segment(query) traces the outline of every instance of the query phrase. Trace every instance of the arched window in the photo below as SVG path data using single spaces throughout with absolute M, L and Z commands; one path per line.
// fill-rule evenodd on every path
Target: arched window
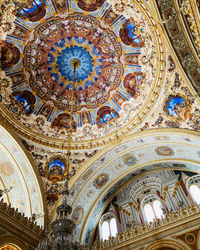
M 117 222 L 115 216 L 111 213 L 107 213 L 109 214 L 105 214 L 101 219 L 100 222 L 99 226 L 100 224 L 100 237 L 104 242 L 104 240 L 108 240 L 110 236 L 111 237 L 116 237 L 116 236 L 118 232 L 117 226 Z
M 109 223 L 106 221 L 104 221 L 102 225 L 102 234 L 103 240 L 108 240 L 110 235 L 109 228 Z
M 153 211 L 152 206 L 150 204 L 146 204 L 144 207 L 144 210 L 146 217 L 148 223 L 153 221 L 155 219 L 155 215 Z
M 147 196 L 143 201 L 143 208 L 145 217 L 147 222 L 153 222 L 154 219 L 161 219 L 164 215 L 162 209 L 162 205 L 160 201 L 155 197 L 151 196 Z
M 190 194 L 192 199 L 195 203 L 199 205 L 200 203 L 200 175 L 198 174 L 199 175 L 195 175 L 189 178 L 188 179 L 186 183 L 186 186 Z
M 116 237 L 117 233 L 117 225 L 116 218 L 112 218 L 110 221 L 110 229 L 111 235 L 112 237 Z
M 189 188 L 189 190 L 194 201 L 195 202 L 198 204 L 200 204 L 200 187 L 198 185 L 194 184 L 192 184 Z
M 162 206 L 161 202 L 159 200 L 155 200 L 153 203 L 153 207 L 155 214 L 157 218 L 161 219 L 163 215 Z

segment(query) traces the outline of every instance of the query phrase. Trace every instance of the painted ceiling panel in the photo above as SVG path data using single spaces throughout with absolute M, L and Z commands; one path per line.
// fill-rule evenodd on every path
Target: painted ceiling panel
M 14 17 L 10 14 L 11 26 L 7 36 L 3 32 L 1 44 L 0 101 L 0 118 L 5 127 L 9 125 L 21 140 L 34 159 L 43 181 L 51 221 L 55 218 L 55 208 L 59 203 L 66 167 L 66 150 L 68 146 L 68 135 L 73 89 L 73 67 L 75 60 L 78 66 L 75 77 L 75 104 L 73 108 L 73 128 L 69 171 L 71 191 L 69 201 L 73 206 L 72 220 L 76 223 L 75 238 L 87 243 L 98 220 L 107 203 L 122 186 L 136 176 L 149 171 L 168 169 L 185 169 L 199 173 L 200 152 L 198 135 L 190 130 L 200 131 L 200 107 L 198 97 L 180 65 L 185 64 L 185 70 L 194 66 L 195 85 L 198 92 L 198 70 L 185 45 L 182 33 L 176 19 L 180 13 L 176 13 L 172 20 L 168 20 L 165 11 L 172 7 L 172 15 L 174 8 L 171 1 L 157 1 L 162 15 L 151 1 L 77 0 L 33 0 L 29 6 L 20 5 Z M 28 160 L 18 147 L 5 138 L 10 137 L 3 128 L 1 134 L 2 145 L 1 150 L 0 187 L 14 186 L 6 198 L 23 212 L 29 215 L 34 212 L 43 214 L 41 195 L 35 175 Z M 165 33 L 165 27 L 172 32 L 175 50 L 181 54 L 180 63 Z M 16 6 L 10 5 L 11 12 Z M 5 146 L 9 149 L 6 155 Z M 22 190 L 26 195 L 22 196 Z M 43 224 L 42 218 L 39 224 Z

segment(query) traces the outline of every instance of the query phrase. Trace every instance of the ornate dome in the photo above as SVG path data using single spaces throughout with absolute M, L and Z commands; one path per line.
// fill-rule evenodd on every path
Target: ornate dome
M 41 143 L 51 143 L 47 138 L 51 138 L 53 142 L 61 145 L 66 137 L 69 126 L 73 80 L 73 61 L 78 59 L 78 67 L 76 72 L 75 99 L 73 118 L 73 140 L 86 146 L 99 145 L 105 144 L 105 135 L 111 142 L 116 135 L 125 134 L 138 126 L 148 114 L 158 97 L 162 81 L 162 74 L 158 77 L 162 62 L 156 62 L 156 55 L 158 48 L 155 34 L 151 34 L 145 14 L 135 5 L 131 7 L 131 14 L 126 10 L 120 10 L 117 3 L 110 1 L 98 1 L 86 2 L 81 0 L 76 2 L 70 1 L 61 4 L 57 1 L 50 1 L 38 0 L 33 2 L 29 9 L 22 8 L 17 15 L 14 32 L 8 36 L 2 47 L 2 66 L 6 72 L 8 84 L 2 100 L 2 108 L 4 115 L 12 117 L 12 124 L 16 127 L 20 126 L 19 133 L 29 138 L 33 138 Z

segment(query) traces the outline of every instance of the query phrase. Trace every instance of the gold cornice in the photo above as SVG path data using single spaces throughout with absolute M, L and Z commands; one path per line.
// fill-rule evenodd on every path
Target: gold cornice
M 4 235 L 0 240 L 0 247 L 4 245 L 5 244 L 9 244 L 7 243 L 13 244 L 19 247 L 20 247 L 21 250 L 29 250 L 30 248 L 25 244 L 24 243 L 20 238 L 12 235 Z
M 155 241 L 146 247 L 145 246 L 145 250 L 154 250 L 158 249 L 158 247 L 161 249 L 163 249 L 159 247 L 168 248 L 169 246 L 174 248 L 171 249 L 176 250 L 192 250 L 185 242 L 179 239 L 169 238 L 165 239 L 161 239 L 157 238 Z M 182 227 L 183 230 L 181 231 L 184 231 L 184 227 Z M 155 237 L 155 239 L 157 235 L 158 236 L 157 234 Z
M 199 67 L 200 67 L 200 59 L 196 52 L 195 47 L 192 42 L 190 38 L 186 27 L 185 24 L 182 14 L 182 12 L 179 16 L 178 14 L 179 23 L 184 34 L 184 36 L 190 49 L 190 50 L 192 53 Z M 179 4 L 177 0 L 173 0 L 176 11 L 179 11 L 180 9 L 180 8 Z

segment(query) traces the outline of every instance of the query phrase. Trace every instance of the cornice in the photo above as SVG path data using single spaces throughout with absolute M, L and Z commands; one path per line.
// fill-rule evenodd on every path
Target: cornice
M 33 243 L 32 244 L 37 246 L 38 242 L 44 237 L 44 232 L 41 228 L 41 227 L 35 224 L 34 220 L 31 219 L 26 217 L 22 214 L 18 212 L 18 209 L 13 208 L 9 205 L 6 204 L 8 203 L 4 203 L 2 198 L 0 202 L 0 226 L 6 230 L 11 232 L 13 234 L 19 236 L 27 242 L 29 241 Z

